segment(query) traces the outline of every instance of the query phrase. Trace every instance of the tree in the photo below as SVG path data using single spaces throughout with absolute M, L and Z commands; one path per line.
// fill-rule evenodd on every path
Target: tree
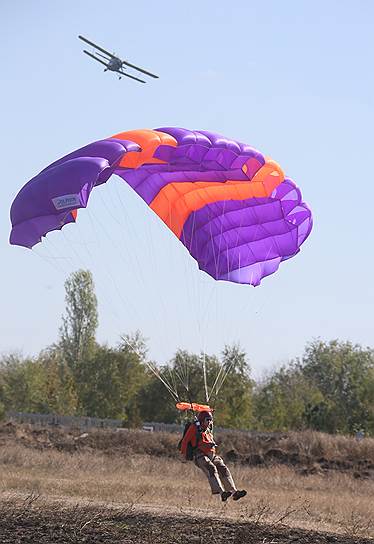
M 239 345 L 235 344 L 230 346 L 226 345 L 222 354 L 222 364 L 224 368 L 228 370 L 226 378 L 218 395 L 216 404 L 217 414 L 216 422 L 220 425 L 233 428 L 246 429 L 251 427 L 253 422 L 253 412 L 252 399 L 254 383 L 250 376 L 251 372 L 245 351 L 241 349 Z
M 133 334 L 121 335 L 121 341 L 117 348 L 121 355 L 121 363 L 118 368 L 122 386 L 121 390 L 124 401 L 124 420 L 125 424 L 131 427 L 139 426 L 142 421 L 140 410 L 140 393 L 145 384 L 148 382 L 148 368 L 145 363 L 147 355 L 147 349 L 146 340 L 138 330 Z
M 148 371 L 146 382 L 139 392 L 139 403 L 140 415 L 143 421 L 153 422 L 173 423 L 176 421 L 177 413 L 172 398 L 163 383 L 150 371 Z M 159 370 L 163 373 L 164 367 Z
M 222 355 L 222 364 L 217 357 L 204 354 L 196 355 L 183 350 L 178 350 L 174 357 L 170 362 L 159 369 L 161 376 L 168 381 L 181 400 L 192 402 L 207 403 L 207 394 L 216 409 L 215 423 L 238 428 L 248 428 L 251 423 L 252 412 L 251 397 L 253 383 L 250 377 L 250 369 L 246 359 L 246 354 L 236 345 L 226 347 Z M 141 392 L 141 412 L 144 419 L 155 421 L 174 422 L 181 418 L 175 409 L 172 397 L 160 380 L 152 376 Z M 222 384 L 222 379 L 224 384 L 216 396 L 214 386 Z M 205 389 L 204 372 L 205 367 L 207 390 Z
M 322 404 L 314 406 L 315 418 L 315 426 L 320 430 L 332 433 L 338 432 L 353 433 L 360 428 L 369 432 L 374 433 L 374 351 L 369 348 L 363 349 L 361 346 L 335 340 L 326 343 L 321 340 L 315 340 L 308 345 L 302 358 L 297 362 L 300 370 L 313 386 L 318 388 L 323 398 Z
M 145 343 L 138 332 L 133 337 L 125 336 L 126 341 L 122 341 L 117 348 L 111 348 L 107 346 L 97 346 L 95 352 L 92 357 L 82 362 L 81 367 L 81 386 L 80 391 L 81 411 L 86 415 L 91 416 L 122 419 L 127 426 L 136 426 L 140 424 L 140 420 L 138 395 L 147 378 L 147 374 L 142 358 L 145 351 Z
M 189 402 L 198 402 L 202 403 L 206 402 L 206 396 L 204 384 L 204 375 L 203 366 L 205 362 L 207 381 L 212 386 L 220 368 L 217 358 L 213 356 L 192 354 L 185 350 L 178 350 L 172 360 L 168 363 L 157 369 L 159 373 L 177 394 L 180 399 Z M 141 412 L 144 419 L 150 421 L 174 422 L 181 418 L 175 407 L 175 401 L 170 393 L 165 386 L 157 377 L 150 373 L 148 382 L 141 392 Z
M 60 340 L 58 347 L 61 351 L 66 362 L 73 375 L 78 398 L 79 413 L 85 413 L 83 395 L 86 395 L 87 387 L 85 381 L 87 378 L 87 367 L 95 355 L 96 346 L 95 335 L 98 323 L 97 303 L 92 276 L 90 271 L 86 270 L 78 270 L 70 275 L 65 284 L 65 288 L 66 314 L 63 318 L 63 323 L 60 329 Z
M 66 314 L 63 318 L 63 323 L 60 329 L 60 346 L 67 362 L 72 371 L 79 376 L 79 367 L 82 361 L 91 357 L 95 349 L 95 335 L 98 324 L 97 303 L 97 299 L 94 290 L 94 285 L 91 272 L 87 270 L 78 270 L 70 275 L 65 284 L 65 288 Z
M 312 386 L 309 380 L 304 376 L 302 372 L 295 363 L 291 361 L 289 365 L 283 366 L 278 370 L 274 372 L 266 379 L 261 383 L 257 384 L 254 394 L 254 412 L 255 426 L 258 430 L 271 431 L 301 430 L 311 426 L 312 417 L 313 415 L 309 408 L 322 404 L 323 396 L 316 386 Z
M 45 380 L 41 367 L 32 359 L 23 357 L 17 354 L 10 354 L 2 358 L 1 365 L 1 380 L 2 384 L 1 391 L 2 402 L 7 410 L 23 411 L 28 412 L 45 412 L 45 401 L 43 393 Z
M 67 364 L 60 349 L 55 346 L 51 346 L 40 353 L 37 360 L 43 370 L 45 378 L 44 392 L 45 398 L 45 403 L 48 413 L 52 413 L 64 415 L 76 415 L 78 407 L 78 397 L 74 378 L 72 372 Z
M 256 388 L 255 399 L 255 409 L 256 427 L 265 430 L 297 430 L 308 428 L 330 433 L 353 433 L 360 428 L 369 434 L 374 432 L 374 352 L 370 348 L 365 349 L 349 342 L 341 342 L 334 340 L 327 343 L 320 340 L 315 340 L 307 345 L 303 356 L 282 367 Z
M 75 413 L 76 405 L 76 398 L 70 372 L 63 360 L 54 352 L 45 351 L 38 359 L 23 358 L 15 353 L 2 358 L 0 370 L 0 401 L 7 410 L 43 413 L 54 413 L 70 415 Z

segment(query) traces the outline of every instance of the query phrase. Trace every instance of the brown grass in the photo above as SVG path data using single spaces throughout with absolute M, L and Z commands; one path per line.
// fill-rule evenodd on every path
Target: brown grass
M 50 499 L 81 501 L 89 500 L 95 503 L 107 503 L 115 506 L 132 505 L 143 511 L 217 517 L 245 522 L 264 522 L 274 525 L 286 525 L 313 530 L 323 530 L 352 535 L 374 537 L 374 519 L 373 510 L 374 480 L 354 479 L 351 474 L 336 471 L 325 474 L 317 473 L 302 477 L 292 467 L 281 465 L 259 468 L 238 464 L 230 466 L 238 486 L 248 489 L 248 497 L 240 503 L 229 502 L 223 506 L 218 497 L 211 497 L 205 478 L 192 463 L 184 463 L 174 458 L 127 453 L 108 456 L 101 451 L 85 451 L 69 453 L 51 448 L 34 449 L 15 442 L 0 448 L 0 484 L 3 495 L 23 495 L 32 493 Z M 329 445 L 329 454 L 339 455 L 344 448 L 351 450 L 343 437 L 338 443 Z M 318 437 L 307 446 L 317 454 L 326 456 L 326 441 L 321 445 Z M 289 438 L 289 446 L 301 448 L 305 443 L 301 435 Z M 365 456 L 369 457 L 370 452 L 365 452 Z
M 369 438 L 359 441 L 350 436 L 330 435 L 314 431 L 310 431 L 279 433 L 260 433 L 251 435 L 244 433 L 226 431 L 218 435 L 218 440 L 224 450 L 234 449 L 241 455 L 256 454 L 260 454 L 264 455 L 271 448 L 275 448 L 283 451 L 286 453 L 296 453 L 313 461 L 323 457 L 332 460 L 349 460 L 354 463 L 362 461 L 364 459 L 374 464 L 374 438 Z
M 374 470 L 374 438 L 366 438 L 360 442 L 351 437 L 325 434 L 312 431 L 281 433 L 248 433 L 236 431 L 216 432 L 216 440 L 220 445 L 220 450 L 223 455 L 230 451 L 235 453 L 238 461 L 248 464 L 248 456 L 255 455 L 262 457 L 266 462 L 271 460 L 271 452 L 278 451 L 278 461 L 295 464 L 314 463 L 320 460 L 344 462 L 348 465 L 359 466 L 363 461 Z M 180 438 L 177 433 L 149 433 L 137 430 L 120 429 L 116 430 L 100 430 L 90 429 L 87 433 L 74 429 L 54 427 L 44 428 L 28 425 L 9 423 L 0 425 L 0 444 L 17 443 L 40 449 L 57 449 L 61 451 L 98 451 L 114 455 L 122 455 L 145 454 L 170 457 L 177 459 L 179 455 L 175 446 Z

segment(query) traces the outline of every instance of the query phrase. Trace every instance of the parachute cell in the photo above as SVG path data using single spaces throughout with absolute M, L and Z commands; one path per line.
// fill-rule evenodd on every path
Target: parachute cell
M 94 187 L 107 181 L 113 173 L 120 176 L 148 205 L 164 222 L 188 250 L 200 268 L 215 279 L 247 284 L 258 285 L 262 278 L 275 272 L 281 262 L 296 255 L 312 228 L 311 211 L 302 200 L 300 191 L 292 180 L 285 177 L 279 165 L 250 146 L 207 131 L 195 131 L 172 127 L 153 130 L 132 130 L 88 145 L 66 156 L 50 165 L 25 185 L 14 200 L 11 210 L 12 229 L 9 243 L 31 248 L 48 233 L 76 220 L 76 209 L 87 206 L 90 194 Z

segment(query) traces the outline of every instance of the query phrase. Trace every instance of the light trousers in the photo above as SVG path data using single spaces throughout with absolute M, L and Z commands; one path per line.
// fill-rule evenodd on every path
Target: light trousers
M 234 493 L 236 489 L 235 483 L 229 470 L 221 457 L 213 454 L 211 455 L 205 455 L 202 453 L 198 453 L 195 457 L 195 465 L 203 471 L 207 477 L 211 488 L 212 494 L 220 494 L 224 491 L 228 491 Z

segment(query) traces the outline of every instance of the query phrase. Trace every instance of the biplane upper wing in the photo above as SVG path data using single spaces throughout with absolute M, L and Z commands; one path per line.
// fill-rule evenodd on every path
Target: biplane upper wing
M 109 57 L 114 58 L 115 58 L 115 55 L 112 54 L 107 51 L 89 40 L 84 37 L 80 35 L 77 37 L 86 43 L 92 46 L 98 50 L 108 55 Z
M 130 63 L 126 61 L 122 61 L 122 63 L 141 72 L 154 78 L 158 78 L 159 76 L 156 75 L 145 70 L 144 69 Z
M 111 59 L 104 55 L 96 51 L 94 53 L 95 55 L 104 59 L 108 61 L 108 63 Z
M 93 54 L 85 50 L 83 50 L 83 52 L 92 58 L 96 60 L 105 66 L 107 66 L 107 63 L 106 63 L 100 59 L 98 58 Z
M 122 76 L 122 75 L 133 79 L 137 81 L 142 83 L 146 83 L 147 82 L 143 80 L 132 75 L 126 73 L 122 71 L 118 70 L 119 71 L 115 71 Z

